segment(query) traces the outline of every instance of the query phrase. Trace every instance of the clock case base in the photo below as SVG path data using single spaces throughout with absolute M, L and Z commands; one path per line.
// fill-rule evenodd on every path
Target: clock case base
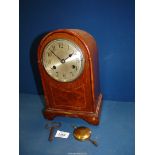
M 80 118 L 89 123 L 94 125 L 98 125 L 99 124 L 99 120 L 102 106 L 102 103 L 103 97 L 101 93 L 98 98 L 98 100 L 96 108 L 94 112 L 88 112 L 84 111 L 84 112 L 81 111 L 67 110 L 64 112 L 64 110 L 59 109 L 55 109 L 49 108 L 44 110 L 46 111 L 42 112 L 44 113 L 44 117 L 49 120 L 53 120 L 56 116 L 60 116 L 71 117 Z

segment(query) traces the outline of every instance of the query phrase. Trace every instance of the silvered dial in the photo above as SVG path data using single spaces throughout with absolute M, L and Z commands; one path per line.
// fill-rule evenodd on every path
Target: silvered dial
M 63 39 L 57 39 L 48 43 L 44 49 L 43 53 L 42 62 L 43 60 L 43 65 L 48 74 L 53 78 L 58 81 L 63 82 L 69 82 L 74 80 L 77 79 L 82 72 L 84 67 L 84 58 L 81 49 L 74 43 L 70 41 Z

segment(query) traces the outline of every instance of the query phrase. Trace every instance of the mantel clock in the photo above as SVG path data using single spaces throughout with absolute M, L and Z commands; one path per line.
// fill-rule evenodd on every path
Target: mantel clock
M 83 119 L 89 123 L 96 125 L 99 124 L 99 118 L 101 109 L 102 99 L 102 95 L 100 91 L 99 80 L 99 76 L 98 53 L 96 43 L 94 38 L 88 33 L 82 30 L 76 29 L 60 29 L 48 33 L 42 40 L 39 45 L 38 52 L 38 64 L 41 77 L 45 100 L 46 102 L 44 114 L 45 118 L 52 120 L 54 117 L 59 116 L 77 117 Z

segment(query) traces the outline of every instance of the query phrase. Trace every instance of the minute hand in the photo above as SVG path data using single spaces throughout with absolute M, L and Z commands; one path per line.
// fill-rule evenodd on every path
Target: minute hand
M 62 59 L 55 54 L 52 50 L 50 50 L 61 62 Z

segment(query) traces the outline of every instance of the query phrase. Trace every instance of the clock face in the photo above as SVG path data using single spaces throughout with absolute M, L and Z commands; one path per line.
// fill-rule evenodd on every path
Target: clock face
M 84 66 L 84 57 L 80 48 L 74 43 L 70 41 L 63 39 L 57 39 L 48 43 L 45 47 L 43 53 L 42 59 L 43 65 L 48 74 L 53 78 L 58 81 L 63 82 L 69 82 L 74 80 L 78 78 L 81 74 L 83 70 Z

